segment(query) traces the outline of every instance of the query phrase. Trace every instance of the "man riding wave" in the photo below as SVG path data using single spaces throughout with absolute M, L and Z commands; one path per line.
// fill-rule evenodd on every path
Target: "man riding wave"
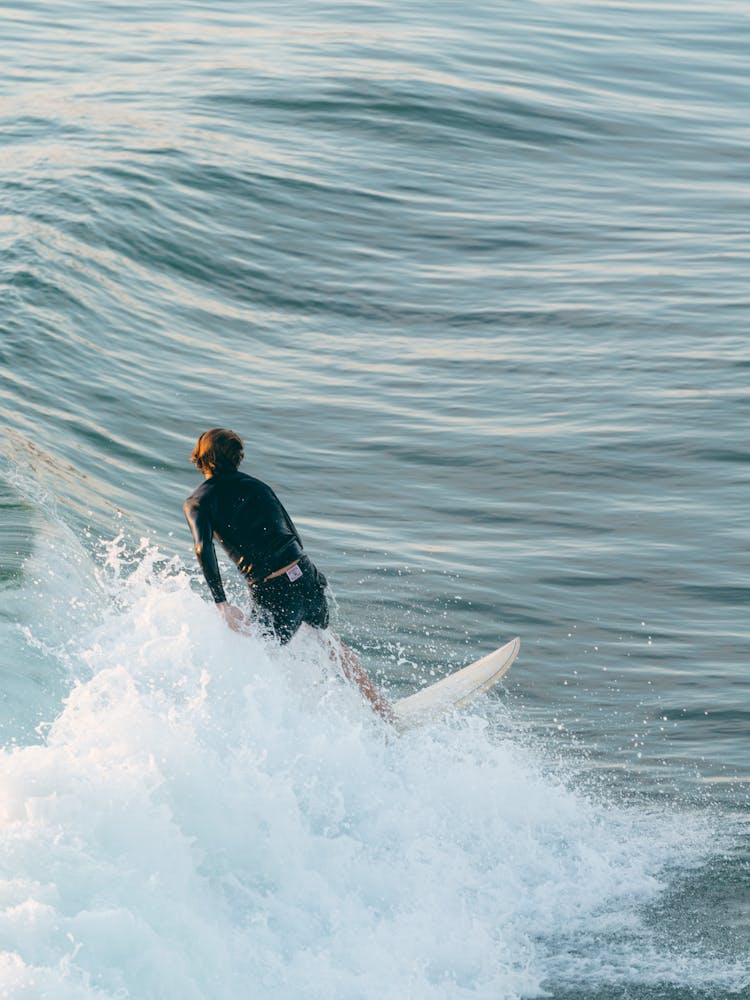
M 289 515 L 272 489 L 262 481 L 239 471 L 238 467 L 244 456 L 243 441 L 231 430 L 216 428 L 201 434 L 190 456 L 191 460 L 204 475 L 204 482 L 185 500 L 184 511 L 194 539 L 196 556 L 217 607 L 229 626 L 237 631 L 244 630 L 245 617 L 239 608 L 227 602 L 213 542 L 217 540 L 248 582 L 252 599 L 268 632 L 285 645 L 304 623 L 320 631 L 329 627 L 329 611 L 325 578 L 304 552 L 300 537 Z M 354 652 L 338 639 L 342 668 L 347 678 L 355 682 L 376 711 L 388 720 L 393 718 L 391 706 L 375 687 Z

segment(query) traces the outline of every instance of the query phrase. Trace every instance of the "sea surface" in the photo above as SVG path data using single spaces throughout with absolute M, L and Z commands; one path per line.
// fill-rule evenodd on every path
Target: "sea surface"
M 13 0 L 0 5 L 0 587 L 0 996 L 33 1000 L 704 1000 L 750 996 L 750 434 L 750 4 L 730 1 L 378 0 L 317 2 Z M 226 630 L 198 573 L 180 506 L 200 480 L 187 456 L 201 431 L 230 426 L 245 438 L 245 469 L 275 487 L 331 587 L 335 624 L 389 698 L 404 696 L 520 634 L 522 653 L 501 688 L 445 721 L 398 737 L 361 702 L 311 633 L 282 648 Z M 248 608 L 246 588 L 223 562 L 231 599 Z

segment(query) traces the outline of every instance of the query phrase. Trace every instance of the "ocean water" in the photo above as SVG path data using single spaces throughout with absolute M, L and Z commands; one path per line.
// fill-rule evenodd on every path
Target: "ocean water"
M 750 995 L 750 680 L 749 473 L 750 7 L 739 2 L 529 0 L 525 2 L 106 2 L 39 0 L 0 7 L 0 419 L 0 634 L 0 996 L 57 1000 L 516 1000 L 713 1000 Z M 246 469 L 274 485 L 333 589 L 336 625 L 390 698 L 406 694 L 520 634 L 522 653 L 503 685 L 469 710 L 403 737 L 387 731 L 307 634 L 283 649 L 225 630 L 198 575 L 180 505 L 199 480 L 186 457 L 201 431 L 229 425 L 246 438 Z M 224 563 L 231 598 L 246 605 L 242 584 Z

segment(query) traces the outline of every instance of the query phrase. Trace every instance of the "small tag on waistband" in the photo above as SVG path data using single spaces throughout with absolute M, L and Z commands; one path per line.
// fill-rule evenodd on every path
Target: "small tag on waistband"
M 299 565 L 295 565 L 286 571 L 286 574 L 290 581 L 294 581 L 298 579 L 302 576 L 302 571 L 299 567 Z

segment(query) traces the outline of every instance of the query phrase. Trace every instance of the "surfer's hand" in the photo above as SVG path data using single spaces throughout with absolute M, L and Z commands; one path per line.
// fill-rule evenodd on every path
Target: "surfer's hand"
M 224 618 L 228 626 L 235 631 L 240 632 L 247 632 L 247 621 L 241 609 L 227 602 L 217 603 L 216 606 Z

